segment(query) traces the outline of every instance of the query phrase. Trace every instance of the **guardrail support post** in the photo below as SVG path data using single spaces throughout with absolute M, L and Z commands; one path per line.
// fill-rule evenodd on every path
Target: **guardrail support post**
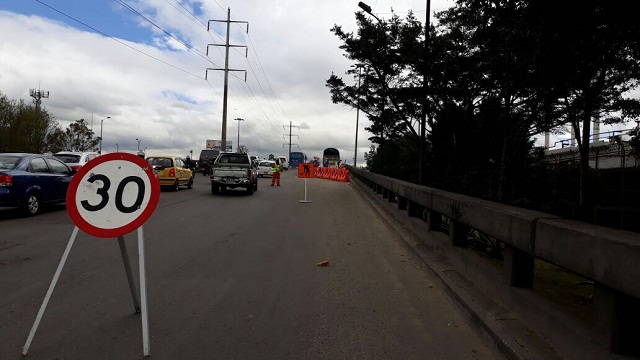
M 416 203 L 409 200 L 408 199 L 407 208 L 407 213 L 409 217 L 417 217 L 418 215 L 419 204 Z
M 450 219 L 449 238 L 452 246 L 459 247 L 467 247 L 467 236 L 469 227 L 452 219 Z
M 407 198 L 400 196 L 398 196 L 398 209 L 401 210 L 407 210 L 408 203 Z
M 598 342 L 608 348 L 614 353 L 639 356 L 640 354 L 640 344 L 637 338 L 637 327 L 640 320 L 640 300 L 636 299 L 618 291 L 607 287 L 595 282 L 594 287 L 593 321 L 594 331 Z
M 389 198 L 389 191 L 387 189 L 383 188 L 382 191 L 382 197 L 386 199 L 387 198 Z
M 526 252 L 511 246 L 507 245 L 504 254 L 505 275 L 507 284 L 512 287 L 533 288 L 534 266 L 534 257 Z
M 395 192 L 391 191 L 388 191 L 388 201 L 391 202 L 395 202 L 396 200 L 396 196 Z
M 439 213 L 431 210 L 427 210 L 427 220 L 426 218 L 427 223 L 428 231 L 441 232 L 442 230 L 442 215 Z
M 378 194 L 382 194 L 384 189 L 381 185 L 376 184 L 375 187 L 376 193 Z

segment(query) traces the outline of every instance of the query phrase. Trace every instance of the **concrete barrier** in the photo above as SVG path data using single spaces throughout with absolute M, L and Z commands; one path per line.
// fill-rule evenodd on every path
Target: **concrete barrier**
M 534 259 L 539 258 L 573 272 L 594 282 L 593 326 L 591 330 L 592 339 L 612 352 L 639 355 L 640 349 L 637 337 L 629 334 L 640 334 L 640 241 L 640 234 L 599 226 L 542 213 L 405 182 L 348 166 L 352 180 L 357 179 L 390 201 L 397 202 L 399 209 L 406 210 L 408 216 L 421 216 L 426 219 L 426 231 L 440 231 L 441 216 L 449 218 L 449 233 L 450 245 L 456 247 L 466 247 L 468 229 L 475 229 L 506 244 L 504 278 L 507 286 L 529 288 L 533 287 L 534 269 Z

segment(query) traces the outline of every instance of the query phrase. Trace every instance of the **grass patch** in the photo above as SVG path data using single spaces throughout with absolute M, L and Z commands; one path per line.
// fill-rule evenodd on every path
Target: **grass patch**
M 564 311 L 575 316 L 588 323 L 592 323 L 593 301 L 594 287 L 593 282 L 572 272 L 540 259 L 534 259 L 534 270 L 533 289 L 537 292 L 551 301 Z M 502 243 L 491 237 L 472 230 L 470 232 L 468 248 L 496 267 L 501 269 L 504 265 L 502 253 L 504 247 Z
M 539 259 L 535 259 L 534 264 L 534 282 L 533 289 L 551 300 L 564 310 L 589 323 L 592 323 L 592 317 L 594 286 L 592 281 L 545 261 Z

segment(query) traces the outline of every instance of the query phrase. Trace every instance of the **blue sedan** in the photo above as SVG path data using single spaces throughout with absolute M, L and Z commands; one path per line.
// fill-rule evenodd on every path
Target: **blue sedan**
M 41 211 L 43 206 L 66 202 L 66 192 L 72 177 L 77 172 L 61 161 L 51 156 L 38 154 L 16 153 L 0 153 L 0 207 L 18 207 L 27 215 L 32 216 L 37 214 Z

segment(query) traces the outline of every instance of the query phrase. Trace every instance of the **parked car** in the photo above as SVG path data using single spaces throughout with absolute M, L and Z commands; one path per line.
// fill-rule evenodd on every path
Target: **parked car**
M 26 215 L 32 216 L 37 214 L 42 210 L 43 206 L 65 202 L 67 190 L 73 176 L 77 171 L 53 156 L 37 154 L 17 153 L 0 153 L 0 206 L 20 208 Z
M 154 170 L 158 177 L 161 187 L 169 188 L 175 191 L 179 190 L 180 186 L 185 186 L 190 189 L 193 187 L 194 176 L 194 172 L 190 170 L 184 161 L 179 156 L 154 156 L 150 157 L 147 157 L 147 160 Z
M 63 152 L 59 152 L 52 155 L 65 163 L 73 169 L 78 170 L 88 162 L 93 159 L 99 156 L 99 153 L 95 152 L 69 152 L 65 151 Z
M 273 168 L 275 165 L 275 161 L 267 160 L 263 160 L 258 163 L 257 169 L 257 173 L 258 177 L 268 176 L 272 177 L 273 172 Z

